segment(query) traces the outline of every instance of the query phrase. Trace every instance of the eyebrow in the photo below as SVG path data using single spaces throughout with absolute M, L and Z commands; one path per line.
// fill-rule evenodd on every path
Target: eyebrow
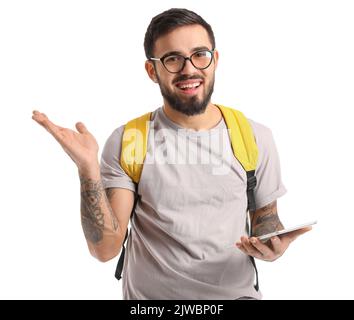
M 170 51 L 166 53 L 161 57 L 165 57 L 171 55 L 182 55 L 184 54 L 180 51 Z M 210 50 L 208 47 L 204 46 L 198 46 L 200 47 L 196 47 L 191 50 L 193 52 L 194 52 L 202 50 Z

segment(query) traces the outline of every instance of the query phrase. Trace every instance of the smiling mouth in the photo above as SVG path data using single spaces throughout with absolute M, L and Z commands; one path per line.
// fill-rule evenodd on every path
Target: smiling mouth
M 198 87 L 199 89 L 203 83 L 203 81 L 193 81 L 195 82 L 187 83 L 177 83 L 176 86 L 180 91 L 186 94 L 194 94 L 198 91 Z

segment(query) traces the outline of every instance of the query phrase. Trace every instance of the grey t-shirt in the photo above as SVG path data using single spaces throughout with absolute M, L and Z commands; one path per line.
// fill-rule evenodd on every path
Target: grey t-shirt
M 124 125 L 114 130 L 104 146 L 101 161 L 101 172 L 104 188 L 125 188 L 138 193 L 139 199 L 132 218 L 123 270 L 123 299 L 236 299 L 243 296 L 261 298 L 261 293 L 254 289 L 254 269 L 248 256 L 235 247 L 235 243 L 242 235 L 246 235 L 247 199 L 246 189 L 247 183 L 246 174 L 241 165 L 233 155 L 226 125 L 223 119 L 212 129 L 201 131 L 183 128 L 168 118 L 161 107 L 153 112 L 148 141 L 148 148 L 139 184 L 135 185 L 122 169 L 119 163 L 122 136 Z M 257 183 L 255 190 L 255 200 L 257 209 L 270 203 L 287 192 L 281 179 L 279 158 L 270 128 L 249 119 L 259 150 L 259 157 L 256 171 Z

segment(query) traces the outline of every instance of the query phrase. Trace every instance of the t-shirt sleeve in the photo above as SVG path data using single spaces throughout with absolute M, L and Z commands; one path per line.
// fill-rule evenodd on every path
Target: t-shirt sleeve
M 123 188 L 128 189 L 134 192 L 136 191 L 136 187 L 133 181 L 125 172 L 120 165 L 121 143 L 124 129 L 124 125 L 113 131 L 113 132 L 107 140 L 104 146 L 101 157 L 100 167 L 102 182 L 104 188 Z
M 257 184 L 254 190 L 256 209 L 263 207 L 284 195 L 287 191 L 282 181 L 281 174 L 280 160 L 271 130 L 265 126 L 256 122 L 249 120 L 254 132 L 255 137 L 259 152 L 258 162 L 255 173 L 257 180 Z

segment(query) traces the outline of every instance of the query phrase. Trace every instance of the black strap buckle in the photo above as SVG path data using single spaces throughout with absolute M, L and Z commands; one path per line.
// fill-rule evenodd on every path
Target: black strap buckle
M 251 170 L 246 172 L 247 176 L 247 190 L 251 190 L 255 188 L 257 183 L 257 180 L 255 174 L 255 170 Z

